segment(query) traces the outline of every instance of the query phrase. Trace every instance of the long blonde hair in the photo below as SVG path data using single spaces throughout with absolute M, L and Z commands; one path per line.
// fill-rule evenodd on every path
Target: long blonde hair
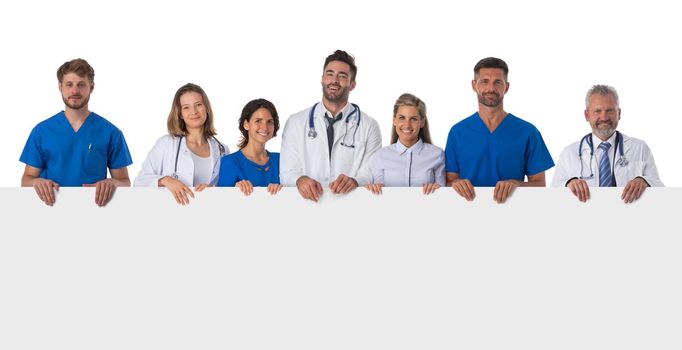
M 419 132 L 419 138 L 423 141 L 421 142 L 432 144 L 431 139 L 428 122 L 425 103 L 413 94 L 408 93 L 404 93 L 395 102 L 393 110 L 393 118 L 396 118 L 398 109 L 403 106 L 411 106 L 416 107 L 419 115 L 424 121 L 424 125 Z M 391 144 L 398 142 L 398 136 L 394 125 L 392 125 L 391 136 Z

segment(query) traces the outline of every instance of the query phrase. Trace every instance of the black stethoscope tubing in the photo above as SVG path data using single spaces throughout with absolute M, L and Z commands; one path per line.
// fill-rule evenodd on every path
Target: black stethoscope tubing
M 177 172 L 179 153 L 181 146 L 182 139 L 184 138 L 184 135 L 180 137 L 176 151 L 174 167 L 174 171 L 172 175 L 173 178 L 178 179 Z M 225 148 L 223 144 L 214 136 L 210 137 L 217 142 L 219 150 L 220 155 L 221 159 L 224 154 L 225 156 Z

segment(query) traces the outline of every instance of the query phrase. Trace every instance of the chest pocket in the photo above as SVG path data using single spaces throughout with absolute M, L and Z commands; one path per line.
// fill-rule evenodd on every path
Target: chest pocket
M 107 149 L 101 146 L 97 146 L 93 144 L 89 149 L 84 152 L 83 167 L 83 172 L 89 176 L 94 176 L 98 177 L 102 179 L 106 178 L 107 164 Z
M 644 174 L 644 169 L 645 163 L 641 161 L 628 161 L 628 163 L 625 167 L 615 164 L 614 171 L 616 174 L 618 181 L 617 186 L 626 186 L 627 182 L 635 178 Z

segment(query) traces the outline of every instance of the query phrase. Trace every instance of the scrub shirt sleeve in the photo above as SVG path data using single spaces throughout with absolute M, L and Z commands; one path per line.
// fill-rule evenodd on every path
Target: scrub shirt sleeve
M 445 150 L 445 168 L 446 172 L 456 173 L 460 173 L 459 165 L 457 161 L 456 141 L 455 139 L 454 126 L 449 132 Z
M 234 187 L 237 181 L 238 175 L 237 170 L 238 168 L 236 162 L 235 157 L 225 156 L 221 158 L 220 165 L 219 177 L 218 178 L 217 187 Z
M 41 138 L 40 133 L 36 126 L 31 132 L 23 150 L 19 160 L 29 166 L 40 169 L 44 169 L 46 165 L 44 160 L 42 156 Z
M 534 175 L 545 171 L 551 168 L 555 165 L 553 161 L 550 153 L 539 131 L 534 126 L 530 135 L 528 153 L 526 161 L 526 167 L 525 171 L 526 175 Z
M 112 136 L 108 151 L 108 167 L 111 169 L 117 169 L 122 168 L 128 166 L 132 164 L 132 159 L 129 150 L 122 132 L 118 129 L 115 129 L 112 134 Z

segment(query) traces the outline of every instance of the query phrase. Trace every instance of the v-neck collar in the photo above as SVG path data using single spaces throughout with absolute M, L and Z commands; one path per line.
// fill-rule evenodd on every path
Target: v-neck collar
M 90 123 L 89 121 L 93 116 L 93 112 L 90 112 L 81 125 L 78 130 L 78 131 L 74 130 L 67 117 L 66 116 L 65 111 L 62 111 L 61 114 L 61 118 L 60 118 L 67 129 L 71 131 L 72 135 L 78 135 L 81 130 L 86 126 L 86 124 Z
M 476 117 L 477 121 L 480 126 L 486 133 L 490 135 L 494 135 L 502 126 L 506 124 L 508 119 L 509 119 L 514 116 L 510 113 L 507 113 L 500 123 L 497 126 L 493 131 L 490 131 L 490 130 L 478 112 L 476 112 Z

